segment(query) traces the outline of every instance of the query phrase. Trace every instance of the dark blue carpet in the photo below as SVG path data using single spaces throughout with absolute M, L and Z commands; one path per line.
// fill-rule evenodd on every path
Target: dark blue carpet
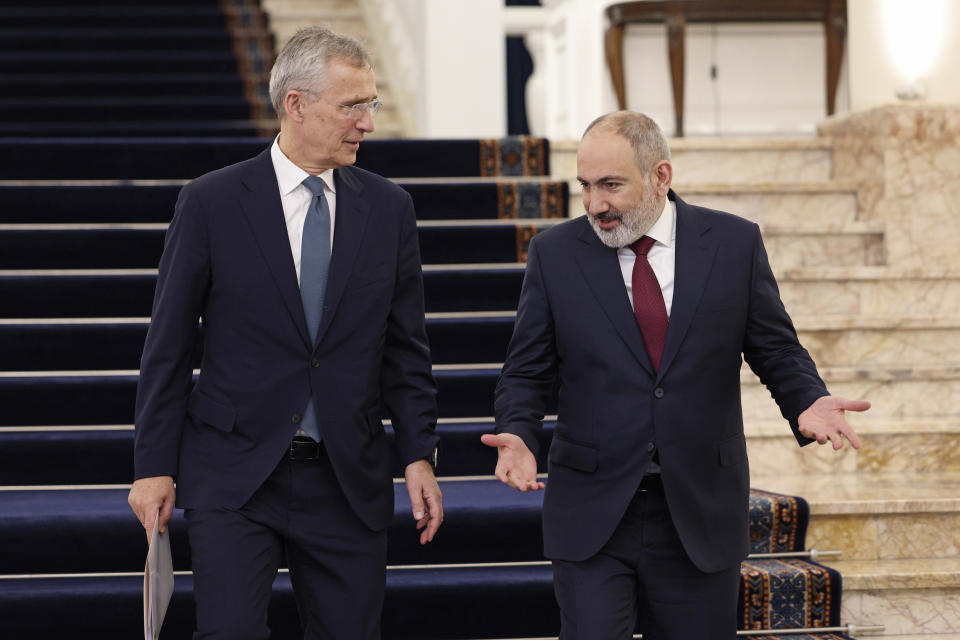
M 221 167 L 253 157 L 267 147 L 271 139 L 199 138 L 185 139 L 109 138 L 101 139 L 0 137 L 0 165 L 5 167 L 5 179 L 189 179 Z M 549 147 L 545 140 L 535 139 L 537 162 L 528 162 L 530 155 L 517 155 L 513 164 L 500 164 L 483 155 L 485 150 L 492 149 L 501 154 L 501 145 L 524 144 L 520 139 L 488 140 L 367 140 L 360 145 L 356 165 L 387 177 L 541 176 L 549 175 Z M 0 99 L 0 121 L 8 120 L 6 113 L 19 114 L 33 104 L 33 100 Z M 177 119 L 192 108 L 208 110 L 213 115 L 216 101 L 196 102 L 189 108 L 175 104 L 165 105 Z M 102 103 L 101 107 L 115 110 L 119 117 L 136 117 L 138 105 Z M 93 113 L 99 107 L 91 102 L 89 106 L 75 105 L 78 114 Z M 244 116 L 238 106 L 232 116 L 224 116 L 225 110 L 216 110 L 220 120 Z M 54 117 L 54 112 L 40 109 L 40 113 Z M 231 108 L 229 104 L 221 102 L 220 107 Z
M 166 223 L 170 221 L 181 185 L 112 184 L 91 186 L 22 186 L 0 185 L 0 223 Z M 418 218 L 422 220 L 446 220 L 563 217 L 567 208 L 568 190 L 566 182 L 550 181 L 522 183 L 499 183 L 492 180 L 480 182 L 427 182 L 401 183 L 401 187 L 411 194 Z M 544 213 L 557 213 L 551 217 Z M 204 122 L 194 125 L 207 126 Z
M 0 318 L 66 318 L 147 317 L 150 313 L 156 277 L 153 273 L 114 274 L 81 272 L 77 274 L 8 274 L 0 274 Z M 523 274 L 523 266 L 506 266 L 501 268 L 481 269 L 452 267 L 442 270 L 430 270 L 424 273 L 427 312 L 502 311 L 516 308 Z
M 133 430 L 122 425 L 78 427 L 67 430 L 40 430 L 24 427 L 0 431 L 0 486 L 127 484 L 133 479 Z M 481 444 L 480 435 L 494 431 L 490 421 L 441 422 L 438 426 L 442 447 L 437 473 L 441 476 L 490 476 L 496 464 L 496 451 Z M 554 423 L 548 421 L 540 433 L 541 447 L 539 467 L 544 470 Z M 393 475 L 402 478 L 403 470 L 398 456 L 394 461 Z M 393 439 L 392 426 L 386 426 L 386 434 Z M 39 455 L 43 464 L 36 463 Z

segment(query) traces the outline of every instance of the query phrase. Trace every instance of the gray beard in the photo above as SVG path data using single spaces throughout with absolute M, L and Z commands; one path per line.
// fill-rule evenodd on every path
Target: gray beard
M 589 222 L 594 231 L 603 244 L 614 249 L 620 249 L 632 244 L 648 232 L 656 222 L 662 210 L 659 206 L 655 196 L 651 198 L 644 198 L 635 209 L 625 212 L 611 210 L 602 215 L 609 219 L 619 219 L 621 223 L 612 229 L 602 229 L 595 215 L 587 214 Z

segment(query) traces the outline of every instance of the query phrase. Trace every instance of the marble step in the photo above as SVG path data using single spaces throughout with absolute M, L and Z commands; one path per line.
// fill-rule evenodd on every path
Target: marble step
M 788 228 L 804 225 L 809 235 L 819 228 L 826 232 L 833 228 L 856 222 L 858 213 L 856 187 L 854 183 L 842 182 L 817 183 L 795 182 L 749 184 L 698 182 L 688 179 L 676 178 L 673 189 L 687 203 L 728 212 L 753 221 L 763 226 L 777 225 Z M 570 181 L 570 213 L 577 216 L 584 212 L 580 186 L 576 181 Z
M 825 317 L 848 316 L 872 317 L 896 315 L 906 318 L 922 318 L 960 316 L 960 269 L 934 266 L 917 268 L 875 266 L 845 267 L 824 266 L 779 269 L 775 271 L 784 304 L 792 316 L 814 316 Z
M 844 561 L 879 561 L 939 559 L 960 561 L 960 470 L 941 470 L 928 467 L 922 470 L 885 472 L 861 472 L 834 474 L 812 473 L 751 473 L 751 486 L 768 491 L 801 495 L 809 502 L 811 516 L 806 541 L 807 548 L 842 551 Z
M 814 474 L 753 476 L 750 484 L 771 491 L 796 491 L 809 502 L 811 519 L 806 538 L 807 548 L 843 551 L 842 559 L 829 559 L 826 563 L 843 575 L 842 619 L 863 621 L 886 626 L 883 637 L 913 634 L 943 634 L 951 638 L 960 638 L 960 471 L 938 471 L 927 473 L 856 473 L 831 476 Z
M 947 315 L 924 317 L 912 317 L 899 315 L 873 316 L 822 316 L 794 315 L 793 319 L 801 341 L 818 364 L 824 366 L 896 366 L 905 363 L 923 362 L 927 364 L 960 362 L 960 316 Z
M 844 367 L 818 367 L 821 376 L 825 381 L 831 394 L 849 399 L 864 399 L 872 402 L 872 408 L 863 415 L 869 420 L 896 419 L 960 418 L 960 365 L 927 366 L 905 363 L 899 366 Z M 748 368 L 744 367 L 741 375 L 743 411 L 745 423 L 776 424 L 783 422 L 779 410 L 766 389 Z M 665 392 L 669 393 L 669 383 L 664 383 Z
M 770 224 L 760 226 L 770 263 L 774 269 L 780 269 L 829 265 L 834 267 L 877 266 L 885 264 L 884 226 L 876 223 L 848 222 L 848 223 L 811 226 L 794 224 L 790 225 Z
M 840 561 L 828 563 L 842 573 L 843 579 L 842 620 L 866 620 L 885 627 L 884 638 L 888 635 L 925 633 L 921 637 L 925 640 L 932 638 L 960 639 L 960 560 L 939 558 L 924 560 Z
M 669 140 L 675 179 L 682 182 L 709 181 L 753 184 L 775 182 L 792 182 L 803 181 L 818 182 L 830 180 L 832 173 L 832 152 L 829 140 L 821 138 L 782 139 L 770 138 L 713 138 L 707 139 L 686 138 Z M 554 141 L 551 146 L 551 165 L 556 177 L 572 178 L 576 176 L 576 157 L 577 141 Z
M 960 417 L 937 418 L 871 419 L 868 413 L 848 416 L 848 421 L 862 440 L 859 451 L 847 446 L 836 452 L 829 446 L 812 445 L 800 447 L 782 419 L 774 422 L 762 422 L 748 421 L 745 425 L 751 473 L 764 475 L 784 472 L 840 475 L 850 473 L 908 473 L 915 472 L 960 473 Z

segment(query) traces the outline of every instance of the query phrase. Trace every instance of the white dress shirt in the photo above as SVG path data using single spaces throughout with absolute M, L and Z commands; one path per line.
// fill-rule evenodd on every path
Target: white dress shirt
M 658 219 L 646 235 L 652 237 L 655 241 L 648 253 L 647 258 L 660 285 L 666 308 L 668 319 L 671 313 L 675 271 L 676 225 L 676 211 L 675 204 L 667 198 L 665 205 Z M 638 255 L 628 246 L 618 250 L 618 257 L 628 296 L 632 307 L 633 303 L 632 282 L 633 267 Z
M 303 228 L 307 212 L 313 196 L 309 189 L 301 183 L 309 174 L 291 161 L 282 151 L 278 144 L 278 135 L 271 148 L 271 157 L 278 182 L 282 206 L 298 281 L 300 281 L 301 263 L 301 249 Z M 333 169 L 329 169 L 318 175 L 324 183 L 324 195 L 328 202 L 330 214 L 330 240 L 332 251 L 334 226 L 336 207 L 336 196 Z

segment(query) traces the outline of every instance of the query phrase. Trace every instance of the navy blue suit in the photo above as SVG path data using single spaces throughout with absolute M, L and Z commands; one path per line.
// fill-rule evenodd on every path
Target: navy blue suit
M 658 451 L 665 502 L 686 556 L 706 574 L 736 567 L 748 552 L 748 508 L 749 476 L 740 397 L 741 355 L 767 386 L 802 444 L 809 441 L 797 432 L 797 416 L 827 391 L 812 361 L 800 344 L 779 296 L 757 225 L 735 216 L 686 204 L 671 191 L 677 214 L 674 295 L 665 346 L 659 371 L 654 373 L 627 295 L 616 251 L 603 245 L 584 216 L 539 233 L 531 242 L 515 330 L 496 393 L 496 431 L 517 434 L 536 455 L 535 432 L 559 380 L 558 421 L 550 452 L 543 511 L 545 554 L 556 561 L 583 561 L 595 555 L 611 538 L 631 504 L 654 452 Z
M 409 195 L 390 181 L 350 165 L 336 170 L 337 204 L 333 247 L 323 314 L 318 336 L 309 336 L 269 148 L 255 158 L 202 176 L 182 188 L 161 261 L 151 323 L 144 350 L 136 411 L 135 477 L 171 475 L 177 480 L 177 505 L 188 510 L 242 509 L 275 473 L 288 448 L 312 392 L 330 469 L 329 476 L 349 505 L 341 519 L 354 517 L 372 532 L 383 532 L 393 518 L 392 452 L 380 418 L 385 412 L 391 417 L 403 465 L 425 457 L 437 446 L 435 389 L 425 329 L 423 291 L 414 209 Z M 198 337 L 198 318 L 202 318 L 203 359 L 196 385 L 191 382 L 192 357 Z

